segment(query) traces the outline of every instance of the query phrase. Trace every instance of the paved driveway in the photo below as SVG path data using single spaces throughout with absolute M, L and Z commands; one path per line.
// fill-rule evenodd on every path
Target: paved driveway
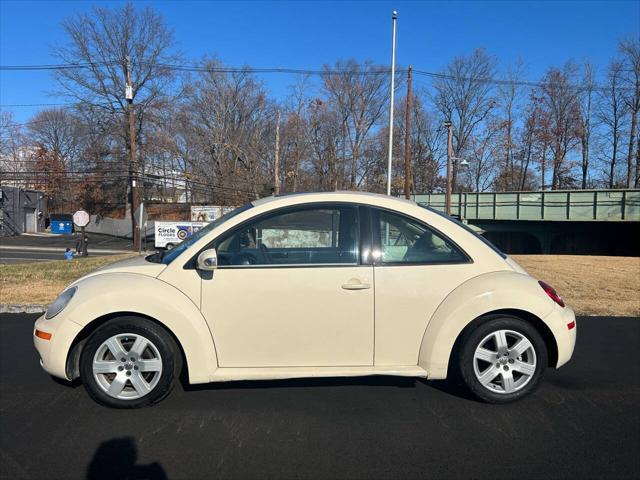
M 442 382 L 427 382 L 386 377 L 378 378 L 242 382 L 176 389 L 170 397 L 155 407 L 134 411 L 109 410 L 93 403 L 81 387 L 73 388 L 53 382 L 40 368 L 30 340 L 33 315 L 0 315 L 0 477 L 5 478 L 282 478 L 484 478 L 494 480 L 529 478 L 640 478 L 640 366 L 640 318 L 579 318 L 578 342 L 574 360 L 563 369 L 549 372 L 540 389 L 528 399 L 506 406 L 487 405 L 465 398 Z

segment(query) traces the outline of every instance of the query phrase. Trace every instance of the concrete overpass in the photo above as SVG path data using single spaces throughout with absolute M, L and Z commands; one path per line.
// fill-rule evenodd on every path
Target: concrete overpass
M 528 192 L 480 193 L 460 193 L 452 195 L 451 213 L 486 231 L 484 235 L 508 253 L 537 253 L 621 255 L 640 256 L 640 189 L 618 189 L 611 190 L 532 191 Z M 415 202 L 445 211 L 445 194 L 440 194 L 413 195 Z

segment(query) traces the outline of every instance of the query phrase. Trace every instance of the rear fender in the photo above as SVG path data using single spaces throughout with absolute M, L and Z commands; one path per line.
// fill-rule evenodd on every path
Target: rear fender
M 484 274 L 466 281 L 449 294 L 439 306 L 426 327 L 419 354 L 418 365 L 426 370 L 430 379 L 446 379 L 450 357 L 456 340 L 465 327 L 482 315 L 498 310 L 513 309 L 522 310 L 543 319 L 554 310 L 555 304 L 541 289 L 536 279 L 528 275 L 510 271 L 502 271 Z

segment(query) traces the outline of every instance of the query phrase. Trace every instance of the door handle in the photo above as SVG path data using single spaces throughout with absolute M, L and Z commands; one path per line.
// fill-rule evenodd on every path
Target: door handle
M 366 283 L 359 281 L 350 280 L 349 283 L 342 284 L 342 289 L 349 290 L 359 290 L 370 289 L 371 285 L 368 283 Z

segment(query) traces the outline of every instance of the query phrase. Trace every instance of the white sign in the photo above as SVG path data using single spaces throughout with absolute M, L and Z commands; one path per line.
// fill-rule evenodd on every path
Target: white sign
M 79 210 L 74 213 L 73 218 L 74 224 L 79 227 L 84 227 L 88 225 L 90 221 L 90 217 L 88 213 L 87 212 L 83 210 Z
M 208 224 L 208 222 L 191 222 L 187 221 L 181 222 L 163 222 L 155 221 L 155 248 L 171 248 L 180 243 Z
M 191 206 L 191 221 L 210 222 L 215 220 L 235 209 L 237 207 L 229 206 Z
M 144 203 L 141 203 L 134 213 L 134 218 L 136 222 L 136 224 L 140 225 L 141 227 L 145 227 L 147 223 L 148 218 L 148 214 L 147 211 L 144 206 Z

